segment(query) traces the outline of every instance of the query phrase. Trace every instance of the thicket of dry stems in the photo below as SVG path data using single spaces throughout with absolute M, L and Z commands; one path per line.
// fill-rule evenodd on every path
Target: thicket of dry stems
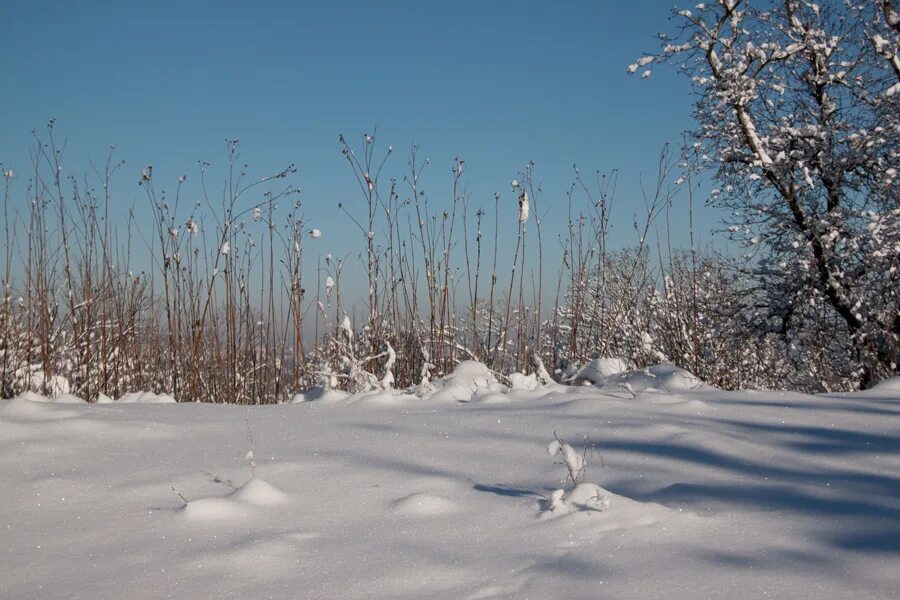
M 770 336 L 754 336 L 746 322 L 753 292 L 726 260 L 695 248 L 671 249 L 668 230 L 670 210 L 693 210 L 694 183 L 672 184 L 677 160 L 664 148 L 652 187 L 644 192 L 641 216 L 634 218 L 635 246 L 614 251 L 608 244 L 617 180 L 616 172 L 589 181 L 577 168 L 565 199 L 545 198 L 530 163 L 519 173 L 511 194 L 498 194 L 482 209 L 465 183 L 464 160 L 452 162 L 449 204 L 433 205 L 422 180 L 428 163 L 413 146 L 402 177 L 384 175 L 393 149 L 381 150 L 373 136 L 365 135 L 356 146 L 340 138 L 342 152 L 359 187 L 359 199 L 339 206 L 357 230 L 362 252 L 320 257 L 318 272 L 303 274 L 303 248 L 316 234 L 305 222 L 293 165 L 260 180 L 248 181 L 236 141 L 227 142 L 228 170 L 219 199 L 208 193 L 207 163 L 199 163 L 200 200 L 187 199 L 180 177 L 173 194 L 160 191 L 150 166 L 143 170 L 140 183 L 153 216 L 153 227 L 138 226 L 133 215 L 111 214 L 111 178 L 123 165 L 110 156 L 103 168 L 83 179 L 64 174 L 52 120 L 44 138 L 35 137 L 31 174 L 4 176 L 4 251 L 0 329 L 0 384 L 5 398 L 29 388 L 47 394 L 69 392 L 90 400 L 137 390 L 168 392 L 181 401 L 270 403 L 288 400 L 297 391 L 321 385 L 356 391 L 394 387 L 428 389 L 432 378 L 448 373 L 460 360 L 481 360 L 501 377 L 518 370 L 563 379 L 578 365 L 598 356 L 624 356 L 638 366 L 669 360 L 725 388 L 791 386 L 803 389 L 833 389 L 854 385 L 823 366 L 831 358 L 792 360 L 789 347 Z M 342 295 L 342 273 L 358 259 L 366 281 L 363 315 Z M 565 232 L 542 231 L 542 220 L 551 206 L 568 214 Z M 545 245 L 559 243 L 563 257 L 563 268 L 545 268 Z M 514 252 L 504 260 L 500 241 L 515 223 Z M 674 205 L 676 192 L 688 196 L 688 206 Z

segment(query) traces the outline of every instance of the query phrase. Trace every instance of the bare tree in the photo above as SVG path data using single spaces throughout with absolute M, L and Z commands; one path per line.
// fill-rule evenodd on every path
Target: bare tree
M 730 213 L 732 235 L 747 245 L 763 249 L 749 270 L 765 291 L 761 324 L 790 338 L 800 337 L 814 325 L 844 339 L 842 355 L 835 357 L 835 366 L 852 363 L 858 383 L 864 387 L 896 372 L 900 356 L 900 188 L 900 58 L 900 19 L 890 0 L 852 0 L 820 4 L 798 0 L 769 3 L 740 0 L 723 0 L 674 13 L 680 27 L 674 36 L 661 35 L 662 51 L 641 58 L 628 69 L 648 77 L 655 62 L 675 63 L 690 78 L 697 96 L 693 144 L 721 186 L 713 192 L 712 202 Z

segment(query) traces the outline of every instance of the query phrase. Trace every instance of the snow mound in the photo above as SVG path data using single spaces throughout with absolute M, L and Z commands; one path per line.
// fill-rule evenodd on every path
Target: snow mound
M 648 368 L 649 371 L 664 388 L 670 391 L 686 391 L 700 389 L 708 386 L 697 376 L 686 370 L 678 367 L 670 363 L 665 363 Z
M 870 390 L 878 392 L 900 393 L 900 376 L 896 376 L 884 380 L 873 386 Z
M 85 400 L 75 395 L 66 393 L 55 397 L 51 401 L 55 403 L 64 404 L 86 404 Z
M 589 383 L 605 389 L 623 389 L 633 392 L 656 390 L 671 392 L 696 390 L 710 388 L 699 377 L 686 370 L 669 363 L 663 363 L 638 370 L 624 358 L 599 358 L 591 361 L 564 379 L 565 384 L 580 384 Z
M 157 394 L 150 392 L 144 391 L 142 392 L 133 392 L 124 394 L 117 402 L 120 403 L 132 404 L 139 403 L 143 404 L 150 403 L 175 403 L 176 401 L 170 394 Z
M 247 508 L 244 504 L 225 498 L 217 498 L 212 497 L 198 499 L 189 502 L 180 509 L 185 520 L 189 522 L 204 523 L 230 521 L 240 520 L 247 516 Z
M 579 511 L 596 511 L 601 512 L 607 510 L 610 506 L 610 499 L 611 493 L 596 484 L 590 483 L 581 483 L 567 493 L 561 489 L 554 491 L 549 499 L 547 510 L 544 514 L 549 514 L 553 516 L 559 516 Z
M 402 404 L 409 401 L 415 401 L 419 399 L 415 394 L 409 394 L 394 390 L 375 390 L 354 395 L 348 399 L 353 404 L 383 406 L 394 406 Z
M 51 397 L 47 397 L 32 391 L 26 390 L 17 396 L 17 398 L 33 402 L 44 403 L 71 404 L 86 404 L 85 400 L 73 394 L 67 393 L 61 393 Z
M 17 396 L 16 398 L 33 402 L 39 402 L 43 403 L 50 402 L 50 399 L 42 395 L 37 393 L 30 390 L 26 390 Z
M 350 397 L 350 393 L 322 386 L 318 386 L 309 390 L 304 390 L 299 392 L 293 396 L 290 403 L 301 403 L 315 401 L 326 403 L 333 403 L 343 401 Z
M 290 496 L 281 490 L 269 483 L 261 479 L 253 478 L 246 483 L 234 491 L 229 498 L 235 501 L 256 506 L 275 506 L 285 504 L 290 500 Z
M 111 397 L 105 394 L 101 393 L 99 393 L 97 398 L 96 401 L 97 404 L 106 404 L 113 403 L 114 401 Z
M 201 498 L 187 502 L 179 511 L 184 519 L 189 522 L 202 523 L 241 521 L 250 515 L 254 508 L 279 506 L 288 502 L 291 498 L 286 493 L 264 480 L 253 478 L 227 496 L 223 497 L 209 497 Z
M 53 420 L 75 418 L 80 416 L 77 411 L 52 407 L 46 399 L 38 400 L 30 400 L 31 392 L 16 397 L 4 404 L 2 412 L 3 416 L 10 418 L 14 418 L 36 420 Z
M 509 376 L 510 382 L 510 391 L 534 391 L 538 386 L 538 382 L 535 374 L 526 375 L 517 372 L 512 374 Z
M 511 398 L 507 393 L 497 392 L 486 388 L 482 388 L 475 391 L 471 396 L 471 402 L 475 403 L 494 404 L 505 404 L 511 402 Z
M 582 367 L 573 375 L 566 378 L 565 382 L 574 384 L 588 382 L 598 385 L 604 385 L 612 377 L 626 372 L 635 368 L 627 359 L 619 357 L 610 357 L 608 358 L 596 358 L 586 364 Z
M 485 390 L 495 392 L 505 391 L 505 387 L 498 383 L 492 372 L 482 363 L 470 360 L 460 362 L 450 374 L 442 378 L 440 388 L 430 396 L 432 400 L 466 402 L 472 401 L 476 392 Z
M 635 393 L 646 391 L 660 391 L 669 392 L 692 391 L 706 389 L 710 387 L 694 374 L 670 363 L 662 363 L 644 369 L 624 372 L 608 378 L 599 386 L 607 390 L 625 390 Z
M 434 494 L 421 492 L 408 495 L 398 499 L 392 503 L 392 509 L 394 513 L 411 516 L 434 516 L 454 513 L 458 511 L 458 506 L 451 501 L 441 496 Z
M 556 490 L 544 503 L 544 509 L 539 516 L 539 520 L 548 521 L 563 519 L 568 523 L 572 519 L 577 519 L 590 524 L 592 532 L 607 532 L 646 526 L 655 524 L 661 521 L 671 519 L 674 514 L 672 510 L 659 504 L 641 502 L 613 493 L 598 485 L 591 483 L 581 483 L 570 491 Z

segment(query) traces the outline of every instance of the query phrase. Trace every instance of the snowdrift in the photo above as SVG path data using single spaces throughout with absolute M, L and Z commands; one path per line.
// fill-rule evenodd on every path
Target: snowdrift
M 591 367 L 602 379 L 583 378 L 587 385 L 539 385 L 530 376 L 510 377 L 509 390 L 481 365 L 465 362 L 422 397 L 395 390 L 360 396 L 310 394 L 301 403 L 258 407 L 140 402 L 154 396 L 140 395 L 126 408 L 120 401 L 90 405 L 67 398 L 53 403 L 30 394 L 0 403 L 0 500 L 4 537 L 0 595 L 12 598 L 71 598 L 73 592 L 95 599 L 180 597 L 191 598 L 581 598 L 692 599 L 698 596 L 819 598 L 824 588 L 833 598 L 890 598 L 900 586 L 900 460 L 900 397 L 895 380 L 862 393 L 813 396 L 772 392 L 725 392 L 706 387 L 690 374 L 666 364 L 638 371 L 607 363 Z

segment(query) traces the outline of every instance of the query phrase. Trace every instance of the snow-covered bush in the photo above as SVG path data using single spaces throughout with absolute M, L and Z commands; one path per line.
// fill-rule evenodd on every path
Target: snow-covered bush
M 580 481 L 584 474 L 586 466 L 586 450 L 581 455 L 570 445 L 563 441 L 554 432 L 554 440 L 548 445 L 547 452 L 552 457 L 559 457 L 561 463 L 566 467 L 566 476 L 562 487 L 552 492 L 547 502 L 547 514 L 560 515 L 582 510 L 602 511 L 610 507 L 609 494 L 597 484 Z
M 565 465 L 566 471 L 566 477 L 563 484 L 570 482 L 574 486 L 578 484 L 579 480 L 583 475 L 586 467 L 586 453 L 580 454 L 570 445 L 561 440 L 555 432 L 554 439 L 547 447 L 548 454 L 552 457 L 560 457 L 561 464 Z
M 645 213 L 634 217 L 635 246 L 615 249 L 608 244 L 617 175 L 597 175 L 597 185 L 586 185 L 578 168 L 568 197 L 569 215 L 562 241 L 562 266 L 545 277 L 543 235 L 544 199 L 531 162 L 512 181 L 510 194 L 495 193 L 492 206 L 478 206 L 468 192 L 463 159 L 452 161 L 449 203 L 436 210 L 424 188 L 424 166 L 414 147 L 403 179 L 384 175 L 392 149 L 377 155 L 375 136 L 363 136 L 360 150 L 341 143 L 359 185 L 363 203 L 338 205 L 359 230 L 357 262 L 320 253 L 313 282 L 304 277 L 304 243 L 321 247 L 335 239 L 305 225 L 297 187 L 282 183 L 295 173 L 293 166 L 249 183 L 236 140 L 228 142 L 223 201 L 217 206 L 206 196 L 207 163 L 200 163 L 200 183 L 189 191 L 207 202 L 184 203 L 189 184 L 179 176 L 173 193 L 158 189 L 152 165 L 141 170 L 139 182 L 154 216 L 150 228 L 141 223 L 141 236 L 151 240 L 147 264 L 132 263 L 134 216 L 116 231 L 111 227 L 111 180 L 122 164 L 109 161 L 98 193 L 82 181 L 64 177 L 50 123 L 49 142 L 36 144 L 39 174 L 50 185 L 37 186 L 35 200 L 16 187 L 18 178 L 4 167 L 4 207 L 28 227 L 7 229 L 0 293 L 0 393 L 7 398 L 29 389 L 47 396 L 71 393 L 91 401 L 145 391 L 189 401 L 269 403 L 382 389 L 406 389 L 427 397 L 440 386 L 465 400 L 503 388 L 527 389 L 556 381 L 600 383 L 621 370 L 671 363 L 721 388 L 790 388 L 814 391 L 848 389 L 897 369 L 882 359 L 896 351 L 898 252 L 896 184 L 854 173 L 833 212 L 814 213 L 816 188 L 802 192 L 805 215 L 817 215 L 816 228 L 797 238 L 797 224 L 784 223 L 785 210 L 752 175 L 767 172 L 761 165 L 721 166 L 719 197 L 749 202 L 741 214 L 759 222 L 734 226 L 768 249 L 751 260 L 671 247 L 667 240 L 652 239 L 684 190 L 692 203 L 694 160 L 718 148 L 713 129 L 701 129 L 692 159 L 677 164 L 668 147 L 661 152 L 655 186 L 646 186 Z M 890 131 L 866 132 L 865 166 L 892 161 Z M 359 298 L 343 298 L 342 280 L 346 261 L 350 280 L 366 284 L 364 312 L 357 311 Z M 491 374 L 488 385 L 456 385 L 470 360 Z M 826 287 L 814 250 L 827 231 Z M 849 322 L 834 297 L 850 302 L 858 323 Z M 834 170 L 807 165 L 815 183 Z M 878 57 L 890 50 L 893 38 L 882 36 Z M 703 98 L 721 112 L 713 90 Z M 850 160 L 851 154 L 832 152 L 833 160 Z M 798 275 L 784 275 L 786 265 L 798 266 Z M 739 172 L 755 183 L 737 186 Z M 774 173 L 788 178 L 787 166 Z

